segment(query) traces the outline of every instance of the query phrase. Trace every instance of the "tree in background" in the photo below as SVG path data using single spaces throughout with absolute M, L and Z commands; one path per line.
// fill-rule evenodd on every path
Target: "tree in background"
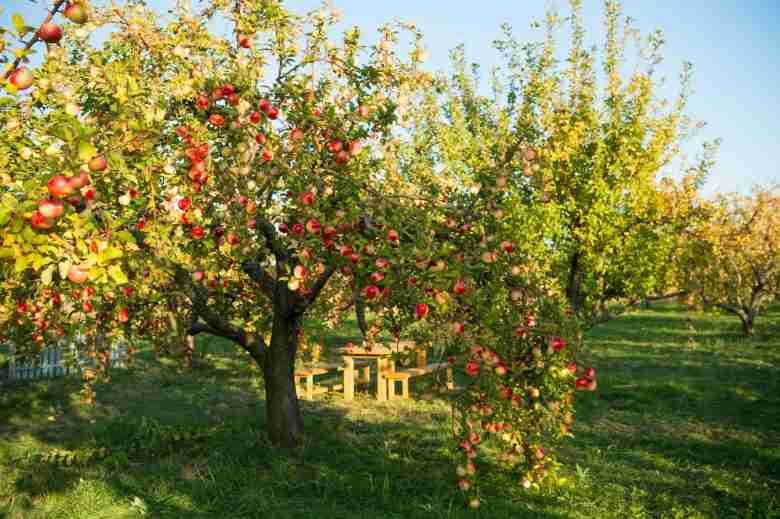
M 755 319 L 766 306 L 773 301 L 780 288 L 780 193 L 776 187 L 755 188 L 751 196 L 737 195 L 721 195 L 704 205 L 710 212 L 710 218 L 687 234 L 680 257 L 681 286 L 687 287 L 691 295 L 706 307 L 713 307 L 740 317 L 744 336 L 753 336 Z

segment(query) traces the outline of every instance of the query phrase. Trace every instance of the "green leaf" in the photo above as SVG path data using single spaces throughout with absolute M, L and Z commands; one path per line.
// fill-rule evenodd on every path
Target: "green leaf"
M 116 265 L 112 265 L 112 266 L 108 268 L 108 274 L 116 284 L 124 284 L 128 282 L 128 278 L 122 270 L 120 266 Z
M 99 264 L 103 265 L 108 263 L 115 259 L 121 258 L 123 254 L 122 250 L 116 247 L 108 247 L 101 252 L 98 256 L 97 260 Z
M 78 151 L 79 159 L 83 161 L 88 161 L 97 154 L 97 149 L 88 141 L 83 140 L 79 142 L 78 147 Z
M 12 20 L 14 27 L 19 35 L 21 36 L 26 33 L 25 27 L 26 25 L 22 16 L 22 15 L 15 13 L 12 16 Z
M 52 281 L 53 274 L 56 267 L 55 265 L 51 265 L 42 271 L 41 276 L 41 283 L 44 285 L 50 285 Z
M 4 207 L 0 207 L 0 227 L 4 226 L 10 219 L 11 213 L 12 215 L 12 211 L 10 208 Z

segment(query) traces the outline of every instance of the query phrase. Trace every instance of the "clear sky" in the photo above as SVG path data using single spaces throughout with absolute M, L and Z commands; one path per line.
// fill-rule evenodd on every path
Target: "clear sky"
M 715 166 L 707 182 L 705 191 L 746 191 L 755 183 L 780 182 L 780 168 L 774 155 L 780 148 L 780 97 L 777 92 L 780 79 L 780 0 L 624 0 L 624 11 L 645 34 L 654 29 L 662 29 L 666 37 L 666 65 L 662 70 L 668 78 L 670 88 L 674 86 L 682 63 L 687 60 L 694 64 L 694 92 L 687 111 L 694 119 L 706 121 L 707 126 L 699 132 L 698 141 L 721 137 L 723 141 Z M 395 18 L 416 22 L 426 36 L 426 43 L 431 55 L 429 67 L 444 71 L 448 65 L 448 50 L 461 42 L 465 44 L 469 60 L 483 64 L 485 70 L 501 62 L 490 44 L 499 34 L 499 24 L 508 21 L 521 41 L 539 40 L 543 34 L 530 28 L 530 21 L 541 18 L 550 5 L 566 8 L 566 0 L 470 0 L 333 0 L 334 5 L 344 11 L 344 25 L 360 25 L 368 35 L 380 24 Z M 600 43 L 603 38 L 603 2 L 599 0 L 583 0 L 589 43 Z M 32 24 L 33 14 L 42 12 L 42 6 L 25 0 L 0 0 L 2 24 L 7 25 L 11 11 L 20 11 Z M 290 0 L 286 3 L 292 10 L 304 12 L 320 5 L 320 0 Z M 147 5 L 167 8 L 175 5 L 175 0 L 148 0 Z M 695 141 L 683 148 L 692 158 L 700 148 Z

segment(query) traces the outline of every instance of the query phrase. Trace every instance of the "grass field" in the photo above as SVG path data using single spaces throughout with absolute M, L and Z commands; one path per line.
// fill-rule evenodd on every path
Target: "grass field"
M 261 382 L 240 353 L 229 352 L 213 341 L 206 348 L 212 352 L 195 372 L 184 372 L 171 363 L 141 358 L 147 369 L 119 373 L 111 387 L 99 388 L 99 407 L 80 406 L 75 381 L 59 380 L 0 386 L 0 518 L 117 518 L 146 516 L 156 518 L 397 518 L 450 517 L 522 518 L 780 518 L 780 308 L 758 320 L 757 337 L 747 342 L 738 336 L 739 324 L 731 318 L 693 314 L 698 345 L 689 349 L 686 314 L 673 307 L 660 307 L 625 316 L 590 331 L 588 361 L 599 370 L 599 392 L 579 394 L 575 437 L 562 453 L 572 485 L 554 494 L 531 494 L 499 475 L 492 475 L 480 488 L 484 506 L 477 512 L 466 510 L 455 491 L 447 403 L 439 399 L 380 404 L 364 395 L 348 405 L 338 397 L 303 403 L 308 434 L 305 446 L 291 455 L 275 451 L 262 438 L 259 419 L 262 415 Z M 81 463 L 41 459 L 58 453 L 61 459 L 75 454 Z

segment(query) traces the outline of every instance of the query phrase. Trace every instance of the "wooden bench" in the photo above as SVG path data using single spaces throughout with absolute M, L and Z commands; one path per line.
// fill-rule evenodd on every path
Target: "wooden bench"
M 434 363 L 428 364 L 423 367 L 410 368 L 407 370 L 411 375 L 413 377 L 421 376 L 437 372 L 437 371 L 446 370 L 446 386 L 448 390 L 454 390 L 455 387 L 454 382 L 454 375 L 452 367 L 450 364 L 445 362 L 446 363 Z
M 393 400 L 399 397 L 395 392 L 396 386 L 395 382 L 400 381 L 402 385 L 402 393 L 400 398 L 407 399 L 409 398 L 409 379 L 414 375 L 409 371 L 397 371 L 384 374 L 385 378 L 388 382 L 388 399 Z
M 326 393 L 330 390 L 326 387 L 320 386 L 315 386 L 314 381 L 315 376 L 327 374 L 329 370 L 323 367 L 319 367 L 315 368 L 306 368 L 297 370 L 294 372 L 294 376 L 298 394 L 303 393 L 303 400 L 312 400 L 315 395 Z M 301 387 L 300 383 L 305 378 L 305 387 Z

